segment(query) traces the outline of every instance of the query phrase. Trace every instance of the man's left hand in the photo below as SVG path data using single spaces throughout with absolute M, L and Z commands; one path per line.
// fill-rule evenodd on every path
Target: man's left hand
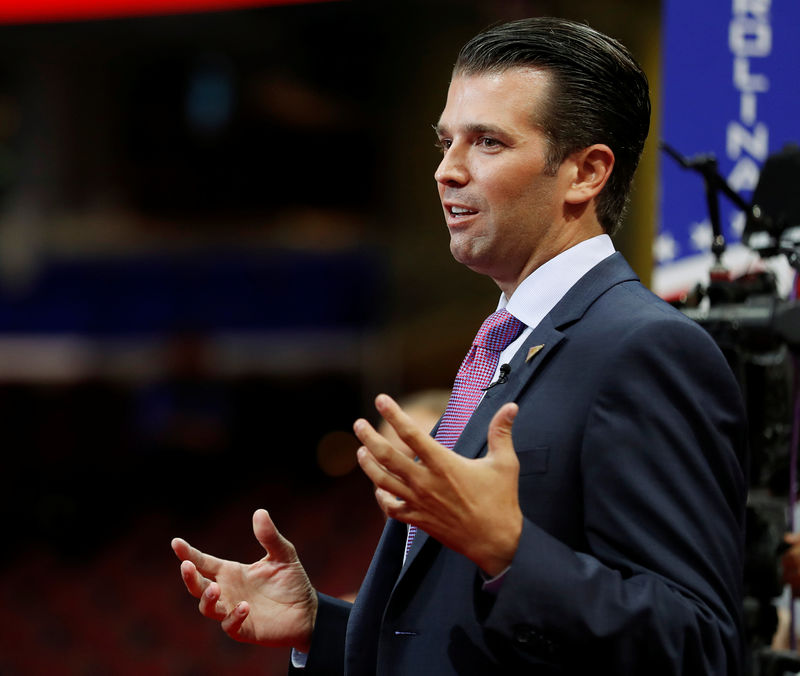
M 511 562 L 518 546 L 523 519 L 518 500 L 519 461 L 512 445 L 511 430 L 518 408 L 515 403 L 507 403 L 495 414 L 488 429 L 488 453 L 482 458 L 470 459 L 459 455 L 439 443 L 422 429 L 389 396 L 381 394 L 376 399 L 376 409 L 415 455 L 395 448 L 365 420 L 359 418 L 354 425 L 355 433 L 363 445 L 357 452 L 359 464 L 375 486 L 376 499 L 381 508 L 388 516 L 420 528 L 446 546 L 466 556 L 492 577 L 504 571 Z

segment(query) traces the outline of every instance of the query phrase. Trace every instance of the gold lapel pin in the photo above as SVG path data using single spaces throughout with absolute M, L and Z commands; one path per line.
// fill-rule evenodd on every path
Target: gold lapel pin
M 526 363 L 528 363 L 532 360 L 534 356 L 540 352 L 545 346 L 544 344 L 540 344 L 530 348 L 526 357 Z

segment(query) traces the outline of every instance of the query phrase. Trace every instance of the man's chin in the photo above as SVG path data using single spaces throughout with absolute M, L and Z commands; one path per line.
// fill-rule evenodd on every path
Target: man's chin
M 451 239 L 451 254 L 456 262 L 479 274 L 487 275 L 490 271 L 487 261 L 490 257 L 475 247 L 461 246 L 455 246 Z

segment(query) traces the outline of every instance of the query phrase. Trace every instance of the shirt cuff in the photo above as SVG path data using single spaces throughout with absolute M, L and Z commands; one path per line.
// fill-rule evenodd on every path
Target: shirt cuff
M 504 580 L 510 568 L 510 565 L 500 573 L 489 579 L 481 569 L 480 574 L 483 579 L 482 589 L 495 595 L 498 594 Z
M 308 654 L 299 651 L 293 648 L 291 652 L 291 662 L 293 667 L 297 669 L 305 669 L 308 657 Z

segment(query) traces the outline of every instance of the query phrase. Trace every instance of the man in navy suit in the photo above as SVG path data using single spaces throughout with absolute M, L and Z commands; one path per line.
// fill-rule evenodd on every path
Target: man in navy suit
M 739 674 L 742 670 L 741 591 L 746 449 L 744 416 L 738 386 L 709 335 L 645 289 L 611 243 L 648 130 L 650 109 L 646 78 L 624 46 L 586 26 L 557 19 L 530 19 L 491 28 L 472 39 L 460 52 L 436 132 L 444 155 L 435 175 L 455 260 L 493 279 L 502 292 L 499 306 L 522 322 L 522 331 L 498 356 L 504 376 L 486 392 L 451 450 L 419 428 L 389 396 L 379 395 L 375 406 L 408 448 L 395 448 L 364 419 L 355 422 L 360 466 L 375 484 L 377 501 L 389 519 L 354 606 L 314 591 L 291 545 L 280 535 L 264 509 L 254 513 L 254 533 L 269 554 L 249 566 L 205 555 L 181 540 L 173 541 L 187 589 L 200 599 L 200 610 L 237 640 L 294 647 L 292 669 L 311 674 L 647 674 Z M 406 555 L 409 524 L 417 529 Z

